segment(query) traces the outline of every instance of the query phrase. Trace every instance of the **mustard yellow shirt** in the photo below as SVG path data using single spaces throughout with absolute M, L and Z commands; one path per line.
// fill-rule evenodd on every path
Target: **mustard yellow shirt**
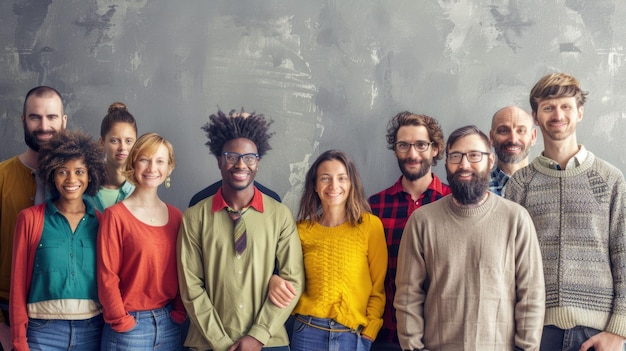
M 354 227 L 347 223 L 334 227 L 325 227 L 316 222 L 311 226 L 309 221 L 298 223 L 298 230 L 302 246 L 306 279 L 305 289 L 293 313 L 323 318 L 329 318 L 352 329 L 356 329 L 359 325 L 363 326 L 362 335 L 375 339 L 383 323 L 382 319 L 385 303 L 384 281 L 387 269 L 388 255 L 383 226 L 379 218 L 369 213 L 364 213 L 362 222 Z

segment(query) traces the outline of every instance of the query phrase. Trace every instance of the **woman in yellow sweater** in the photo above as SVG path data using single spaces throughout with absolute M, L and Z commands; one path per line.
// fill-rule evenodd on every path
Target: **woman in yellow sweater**
M 348 155 L 340 151 L 330 150 L 321 154 L 308 171 L 306 176 L 304 193 L 301 200 L 298 216 L 298 229 L 302 245 L 306 278 L 305 290 L 294 310 L 295 318 L 291 347 L 293 351 L 316 350 L 349 350 L 368 351 L 382 325 L 382 316 L 385 303 L 384 282 L 387 266 L 387 248 L 382 224 L 378 217 L 371 214 L 356 167 Z

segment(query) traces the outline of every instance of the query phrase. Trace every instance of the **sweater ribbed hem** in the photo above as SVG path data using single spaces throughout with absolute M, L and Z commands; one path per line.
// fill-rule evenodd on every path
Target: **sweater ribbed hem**
M 544 325 L 553 325 L 562 329 L 570 329 L 576 326 L 585 326 L 619 335 L 626 338 L 626 316 L 618 316 L 614 314 L 612 316 L 608 313 L 599 311 L 593 311 L 570 307 L 558 307 L 546 309 Z

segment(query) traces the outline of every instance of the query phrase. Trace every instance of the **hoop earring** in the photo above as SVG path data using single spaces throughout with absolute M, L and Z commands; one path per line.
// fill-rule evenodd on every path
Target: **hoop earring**
M 170 188 L 171 184 L 171 180 L 169 176 L 168 176 L 165 181 L 165 188 L 168 189 Z

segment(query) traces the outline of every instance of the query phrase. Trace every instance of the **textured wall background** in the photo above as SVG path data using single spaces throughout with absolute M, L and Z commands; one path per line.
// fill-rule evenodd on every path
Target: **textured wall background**
M 172 188 L 161 192 L 163 198 L 184 210 L 192 194 L 220 178 L 215 161 L 204 145 L 206 139 L 200 128 L 219 107 L 226 111 L 242 107 L 259 112 L 274 120 L 272 149 L 261 162 L 257 179 L 278 192 L 295 211 L 305 173 L 317 154 L 333 147 L 349 152 L 359 167 L 368 195 L 392 184 L 399 175 L 397 164 L 384 139 L 387 120 L 402 109 L 428 114 L 440 120 L 446 135 L 461 125 L 476 124 L 487 132 L 492 114 L 503 105 L 516 104 L 529 111 L 528 94 L 533 84 L 544 74 L 563 70 L 576 76 L 590 93 L 578 139 L 596 154 L 626 171 L 624 148 L 626 100 L 625 50 L 626 36 L 626 3 L 618 0 L 440 0 L 436 1 L 312 0 L 256 1 L 154 0 L 112 1 L 98 0 L 6 0 L 0 4 L 0 160 L 25 150 L 20 117 L 24 93 L 40 83 L 58 88 L 64 96 L 70 126 L 98 135 L 100 121 L 112 101 L 124 101 L 138 120 L 140 133 L 152 131 L 162 134 L 174 144 L 178 166 L 173 175 Z M 446 177 L 441 162 L 435 172 Z M 540 141 L 533 151 L 533 157 L 543 148 Z

